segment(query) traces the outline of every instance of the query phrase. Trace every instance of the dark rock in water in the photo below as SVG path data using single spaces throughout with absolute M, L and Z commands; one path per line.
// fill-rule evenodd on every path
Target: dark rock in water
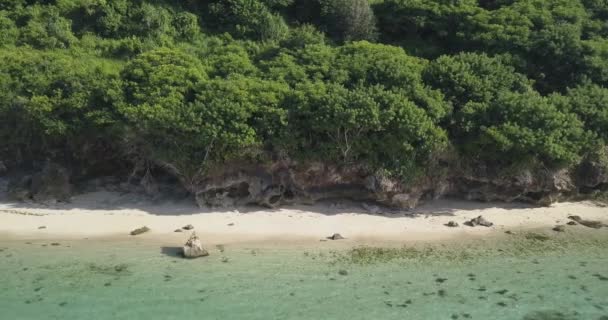
M 209 256 L 209 252 L 203 248 L 201 241 L 195 233 L 193 233 L 183 247 L 183 254 L 185 258 L 195 258 Z
M 568 217 L 568 218 L 578 223 L 579 224 L 590 228 L 599 229 L 603 227 L 608 226 L 607 225 L 599 221 L 591 220 L 587 220 L 583 219 L 579 216 L 575 215 L 571 216 Z
M 523 320 L 571 320 L 580 319 L 577 317 L 568 315 L 561 312 L 555 311 L 535 311 L 524 316 Z
M 126 264 L 121 264 L 114 266 L 114 271 L 118 273 L 124 272 L 127 271 L 128 267 Z
M 344 269 L 340 270 L 339 270 L 338 274 L 344 276 L 348 275 L 348 271 L 346 270 L 342 270 Z
M 230 223 L 226 226 L 233 226 L 236 224 L 232 223 Z
M 151 230 L 147 227 L 145 226 L 134 230 L 130 232 L 130 235 L 134 236 L 142 234 L 150 231 Z
M 328 239 L 333 240 L 340 240 L 345 239 L 341 234 L 337 233 L 333 234 L 332 236 L 328 237 Z
M 566 229 L 565 225 L 558 225 L 551 229 L 554 231 L 559 232 L 565 232 L 566 230 Z
M 570 221 L 566 224 L 572 226 L 578 225 L 579 224 L 575 221 Z
M 45 229 L 48 227 L 44 226 L 39 226 L 38 229 Z
M 183 232 L 183 230 L 181 229 L 177 229 L 175 230 L 174 231 L 174 232 L 179 233 Z
M 190 224 L 187 225 L 181 228 L 184 230 L 190 230 L 194 229 L 194 226 Z
M 60 243 L 51 243 L 51 246 L 60 246 Z
M 483 216 L 479 216 L 476 218 L 472 219 L 469 221 L 465 222 L 465 224 L 472 227 L 479 226 L 489 227 L 493 226 L 493 223 L 486 220 Z
M 506 230 L 508 231 L 505 231 L 505 234 L 513 235 L 516 234 L 516 233 L 510 230 Z
M 445 226 L 453 228 L 456 227 L 460 226 L 459 225 L 457 222 L 453 221 L 449 221 L 446 225 L 445 223 Z

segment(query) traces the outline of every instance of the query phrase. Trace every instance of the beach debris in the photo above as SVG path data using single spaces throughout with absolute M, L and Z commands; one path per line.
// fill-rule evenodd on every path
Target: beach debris
M 567 222 L 567 225 L 574 226 L 579 224 L 575 221 L 571 220 L 572 221 Z
M 134 236 L 142 234 L 151 231 L 149 230 L 152 230 L 145 226 L 143 226 L 143 227 L 135 229 L 130 232 L 130 235 Z
M 465 224 L 472 227 L 479 226 L 489 227 L 493 226 L 493 223 L 487 220 L 482 216 L 478 216 L 478 217 L 465 222 Z
M 221 262 L 224 263 L 228 263 L 229 262 L 229 258 L 227 257 L 222 257 Z
M 346 239 L 341 235 L 342 234 L 336 233 L 331 236 L 327 237 L 327 239 L 332 240 L 341 240 Z
M 516 233 L 510 230 L 506 230 L 508 231 L 505 231 L 505 234 L 513 235 L 517 234 Z
M 453 221 L 449 221 L 446 225 L 445 223 L 445 226 L 453 228 L 458 227 L 459 227 L 459 224 L 457 222 Z
M 183 254 L 185 258 L 195 258 L 209 256 L 209 252 L 203 248 L 201 240 L 198 237 L 194 231 L 188 240 L 183 247 Z
M 38 229 L 45 229 L 48 227 L 44 226 L 39 226 Z
M 373 214 L 379 214 L 381 213 L 381 209 L 379 206 L 365 203 L 363 203 L 362 206 L 368 213 Z
M 339 270 L 338 274 L 344 276 L 348 275 L 348 271 L 343 269 L 342 269 L 340 270 Z
M 50 246 L 60 246 L 60 243 L 55 242 L 50 244 L 52 245 Z
M 175 229 L 174 232 L 179 233 L 183 232 L 183 230 L 181 229 Z
M 551 229 L 557 232 L 565 232 L 566 230 L 566 226 L 564 225 L 558 225 Z
M 607 225 L 599 221 L 591 220 L 586 220 L 577 215 L 573 215 L 568 217 L 571 220 L 577 222 L 577 223 L 590 228 L 599 229 L 603 227 L 608 226 Z
M 181 228 L 184 230 L 193 230 L 194 228 L 195 227 L 191 224 L 189 224 Z

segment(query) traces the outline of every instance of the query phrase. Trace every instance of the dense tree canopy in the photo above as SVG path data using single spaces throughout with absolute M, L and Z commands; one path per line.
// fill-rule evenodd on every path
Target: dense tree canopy
M 233 0 L 191 1 L 63 0 L 0 0 L 0 160 L 19 167 L 48 159 L 79 162 L 83 171 L 99 169 L 105 161 L 127 167 L 141 161 L 167 169 L 187 184 L 196 183 L 210 166 L 236 160 L 258 162 L 278 157 L 338 164 L 354 164 L 404 177 L 429 172 L 434 159 L 448 151 L 464 161 L 487 162 L 504 169 L 515 164 L 535 163 L 557 168 L 571 166 L 608 143 L 608 2 L 596 0 L 506 0 L 502 1 L 452 0 Z

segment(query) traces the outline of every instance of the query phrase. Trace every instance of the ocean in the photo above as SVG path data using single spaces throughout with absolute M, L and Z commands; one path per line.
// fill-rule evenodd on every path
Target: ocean
M 178 254 L 178 248 L 138 238 L 117 240 L 88 239 L 59 241 L 37 240 L 0 240 L 0 319 L 265 319 L 435 319 L 608 320 L 608 229 L 571 233 L 526 232 L 494 238 L 446 243 L 375 246 L 318 244 L 290 246 L 228 245 L 209 248 L 212 256 L 193 260 L 182 259 Z

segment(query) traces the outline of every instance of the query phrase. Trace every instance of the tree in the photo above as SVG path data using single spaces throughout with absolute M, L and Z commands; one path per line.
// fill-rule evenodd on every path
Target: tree
M 563 105 L 564 109 L 577 115 L 584 124 L 586 130 L 591 131 L 601 139 L 605 145 L 608 145 L 608 89 L 588 82 L 587 84 L 568 90 L 566 97 L 567 99 Z
M 322 19 L 329 33 L 334 37 L 342 41 L 373 40 L 376 38 L 376 30 L 374 13 L 369 4 L 368 0 L 321 0 L 322 10 Z
M 373 85 L 380 85 L 388 89 L 400 92 L 409 99 L 425 110 L 433 119 L 438 120 L 446 116 L 450 111 L 450 106 L 444 102 L 443 97 L 440 92 L 429 88 L 423 83 L 422 73 L 427 63 L 426 60 L 407 55 L 403 49 L 396 47 L 378 44 L 373 44 L 366 41 L 348 43 L 339 48 L 332 80 L 341 83 L 351 88 L 360 84 Z
M 550 98 L 543 97 L 534 92 L 518 93 L 504 91 L 499 93 L 494 101 L 486 102 L 471 102 L 466 104 L 463 109 L 456 125 L 457 137 L 456 144 L 462 146 L 465 155 L 496 164 L 500 167 L 508 166 L 517 163 L 529 163 L 540 162 L 547 166 L 557 167 L 570 165 L 579 160 L 589 137 L 584 131 L 582 122 L 572 113 L 560 111 Z
M 340 85 L 317 83 L 299 85 L 287 101 L 287 106 L 294 106 L 289 108 L 289 123 L 290 141 L 284 143 L 296 157 L 332 162 L 365 164 L 374 168 L 383 168 L 399 174 L 406 170 L 418 167 L 425 159 L 445 145 L 445 133 L 434 124 L 424 111 L 403 96 L 386 90 L 379 86 L 367 87 L 358 87 L 350 90 Z
M 424 78 L 429 85 L 442 91 L 453 104 L 457 112 L 465 105 L 470 102 L 488 103 L 494 100 L 499 93 L 504 91 L 525 92 L 531 89 L 531 82 L 523 75 L 516 72 L 514 68 L 503 63 L 499 57 L 490 57 L 486 54 L 468 53 L 463 53 L 453 56 L 442 56 L 429 64 L 424 73 Z

